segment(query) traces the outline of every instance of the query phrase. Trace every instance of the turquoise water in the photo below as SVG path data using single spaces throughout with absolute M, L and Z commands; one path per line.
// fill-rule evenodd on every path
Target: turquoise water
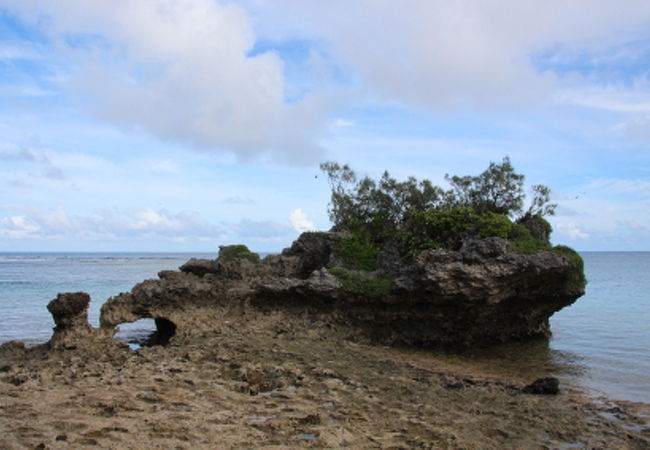
M 589 387 L 613 397 L 634 401 L 650 402 L 650 252 L 589 252 L 583 254 L 588 282 L 586 294 L 573 305 L 558 312 L 550 319 L 553 336 L 550 345 L 551 349 L 569 354 L 585 367 L 580 380 Z
M 464 357 L 507 373 L 529 378 L 551 374 L 570 384 L 586 387 L 596 394 L 604 394 L 613 398 L 650 402 L 650 253 L 584 252 L 585 270 L 588 281 L 587 293 L 573 305 L 555 314 L 550 320 L 554 336 L 549 342 L 543 341 L 511 344 L 486 350 L 469 351 Z M 53 323 L 45 305 L 60 292 L 84 291 L 92 295 L 89 318 L 93 325 L 97 326 L 100 306 L 109 297 L 129 290 L 137 283 L 147 278 L 155 278 L 159 270 L 176 269 L 191 257 L 213 258 L 215 254 L 146 254 L 90 253 L 86 254 L 54 253 L 34 254 L 0 253 L 0 342 L 15 339 L 33 343 L 49 340 Z M 139 333 L 151 325 L 121 325 L 123 332 Z
M 45 342 L 50 338 L 54 324 L 50 314 L 46 308 L 47 303 L 56 297 L 57 293 L 83 291 L 90 294 L 89 320 L 92 325 L 98 326 L 99 310 L 104 301 L 114 295 L 129 291 L 137 283 L 149 278 L 156 278 L 159 270 L 175 270 L 191 257 L 215 258 L 217 254 L 179 254 L 151 253 L 141 254 L 117 253 L 0 253 L 0 342 L 11 340 L 20 340 L 30 343 Z M 129 325 L 123 325 L 122 328 L 129 329 Z

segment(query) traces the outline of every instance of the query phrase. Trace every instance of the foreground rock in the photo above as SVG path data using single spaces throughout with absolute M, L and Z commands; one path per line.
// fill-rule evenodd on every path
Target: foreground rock
M 216 322 L 249 314 L 282 311 L 291 317 L 346 330 L 349 337 L 385 344 L 398 344 L 456 348 L 550 335 L 548 317 L 561 308 L 574 302 L 584 291 L 581 271 L 566 256 L 550 251 L 527 255 L 510 252 L 508 241 L 497 238 L 466 241 L 460 250 L 426 250 L 414 259 L 401 259 L 388 250 L 379 256 L 379 271 L 363 272 L 344 267 L 336 251 L 337 242 L 346 235 L 331 233 L 305 233 L 280 255 L 272 255 L 259 262 L 242 258 L 207 260 L 191 259 L 177 271 L 161 271 L 158 280 L 147 280 L 135 286 L 132 291 L 109 299 L 102 307 L 100 322 L 103 329 L 112 330 L 116 325 L 144 318 L 157 319 L 159 342 L 167 342 L 174 333 L 190 334 L 213 329 Z
M 295 315 L 276 312 L 218 321 L 211 331 L 175 336 L 166 347 L 155 346 L 133 351 L 125 347 L 101 348 L 88 346 L 48 352 L 47 356 L 5 361 L 0 368 L 0 449 L 42 448 L 57 449 L 78 448 L 135 449 L 172 448 L 185 449 L 274 448 L 443 448 L 498 449 L 591 448 L 648 449 L 650 445 L 650 427 L 641 415 L 650 411 L 644 404 L 593 402 L 564 385 L 558 396 L 524 394 L 521 388 L 545 373 L 534 372 L 525 376 L 485 372 L 424 351 L 414 351 L 350 342 L 339 330 L 295 320 Z

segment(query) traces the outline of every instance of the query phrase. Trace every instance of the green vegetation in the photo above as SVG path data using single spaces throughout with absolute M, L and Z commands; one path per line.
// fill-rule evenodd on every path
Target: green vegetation
M 569 261 L 572 266 L 577 269 L 579 269 L 574 272 L 578 275 L 573 279 L 569 281 L 573 286 L 578 289 L 584 289 L 587 282 L 586 278 L 584 275 L 584 262 L 581 256 L 574 250 L 567 246 L 559 245 L 552 248 L 551 251 L 566 257 Z
M 250 251 L 246 245 L 242 245 L 238 245 L 220 246 L 219 254 L 218 259 L 225 262 L 237 260 L 247 260 L 255 263 L 259 262 L 260 258 L 258 254 Z
M 328 213 L 335 229 L 349 231 L 352 236 L 341 241 L 335 250 L 346 266 L 352 269 L 375 270 L 378 251 L 388 243 L 396 244 L 403 255 L 413 256 L 427 248 L 444 248 L 457 249 L 466 238 L 495 236 L 510 240 L 513 250 L 524 253 L 534 253 L 543 249 L 550 249 L 549 237 L 552 227 L 542 216 L 553 214 L 556 206 L 550 202 L 550 189 L 542 185 L 532 185 L 532 201 L 525 211 L 524 176 L 516 173 L 507 156 L 501 163 L 491 163 L 485 171 L 477 176 L 445 176 L 452 189 L 444 190 L 428 181 L 410 177 L 405 181 L 398 181 L 385 172 L 378 181 L 367 177 L 359 178 L 349 166 L 331 162 L 321 164 L 321 169 L 327 174 L 332 192 Z
M 370 233 L 355 227 L 351 232 L 351 237 L 342 239 L 335 244 L 334 251 L 336 255 L 340 258 L 345 266 L 354 269 L 359 270 L 372 271 L 377 269 L 377 260 L 379 252 L 377 248 L 372 244 Z
M 419 180 L 411 176 L 405 181 L 398 181 L 385 172 L 378 181 L 367 177 L 359 178 L 349 166 L 331 162 L 320 164 L 327 176 L 332 190 L 328 213 L 335 230 L 348 232 L 349 236 L 338 241 L 333 250 L 338 262 L 342 266 L 329 269 L 347 291 L 370 296 L 378 296 L 388 294 L 391 284 L 390 278 L 378 275 L 378 258 L 382 250 L 391 247 L 405 257 L 416 257 L 422 250 L 439 248 L 458 250 L 467 238 L 499 237 L 508 240 L 512 251 L 525 254 L 533 254 L 543 250 L 553 251 L 566 257 L 577 270 L 574 279 L 568 280 L 578 288 L 584 287 L 585 281 L 582 268 L 582 258 L 573 250 L 565 246 L 552 247 L 550 242 L 551 226 L 543 217 L 554 214 L 557 205 L 550 202 L 550 189 L 542 184 L 530 187 L 532 195 L 526 207 L 524 176 L 516 172 L 507 157 L 500 163 L 490 163 L 488 169 L 476 176 L 445 176 L 451 187 L 446 190 L 433 184 L 428 180 Z
M 349 270 L 342 267 L 329 268 L 329 272 L 336 277 L 347 292 L 373 297 L 386 295 L 390 292 L 391 280 L 389 277 L 366 271 L 353 270 Z

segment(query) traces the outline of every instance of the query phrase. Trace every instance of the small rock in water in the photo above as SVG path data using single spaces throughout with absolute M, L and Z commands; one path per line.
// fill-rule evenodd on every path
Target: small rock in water
M 554 377 L 544 377 L 536 380 L 532 383 L 523 388 L 524 393 L 539 395 L 554 395 L 558 394 L 559 390 L 559 380 Z

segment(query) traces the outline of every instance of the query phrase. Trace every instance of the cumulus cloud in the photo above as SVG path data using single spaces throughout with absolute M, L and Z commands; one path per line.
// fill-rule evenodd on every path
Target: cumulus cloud
M 283 63 L 274 52 L 251 55 L 256 39 L 246 11 L 233 3 L 223 3 L 210 0 L 143 0 L 135 2 L 128 0 L 62 1 L 22 0 L 5 2 L 31 20 L 42 20 L 43 14 L 48 16 L 51 35 L 73 54 L 84 68 L 72 87 L 97 116 L 122 126 L 145 131 L 162 138 L 190 144 L 198 148 L 233 152 L 243 160 L 265 155 L 277 160 L 299 164 L 318 160 L 321 150 L 312 138 L 326 127 L 324 119 L 324 103 L 312 96 L 297 102 L 286 102 Z
M 268 220 L 257 221 L 245 219 L 235 223 L 212 223 L 196 211 L 173 212 L 149 207 L 105 210 L 88 215 L 72 215 L 62 206 L 51 209 L 31 208 L 7 205 L 0 207 L 0 238 L 41 240 L 64 239 L 73 239 L 77 241 L 103 240 L 114 241 L 134 239 L 164 240 L 172 242 L 184 242 L 192 240 L 212 240 L 220 242 L 237 242 L 246 241 L 260 243 L 264 245 L 270 242 L 280 244 L 288 242 L 293 236 L 294 231 L 289 225 Z M 3 210 L 5 217 L 1 217 Z
M 11 216 L 13 217 L 0 218 L 0 236 L 4 238 L 16 239 L 28 237 L 38 232 L 39 228 L 38 224 L 30 220 L 24 215 Z
M 585 55 L 603 55 L 615 48 L 620 58 L 629 58 L 627 43 L 646 38 L 650 20 L 650 3 L 645 0 L 601 0 L 595 8 L 592 0 L 503 0 L 498 2 L 431 0 L 349 0 L 242 0 L 237 3 L 213 0 L 57 0 L 0 0 L 0 5 L 43 28 L 69 65 L 70 90 L 98 117 L 118 125 L 210 151 L 232 152 L 241 159 L 265 158 L 297 164 L 316 162 L 322 155 L 318 137 L 346 126 L 348 122 L 330 119 L 337 103 L 385 102 L 436 111 L 517 107 L 546 102 L 577 102 L 562 92 L 574 77 L 557 68 L 557 58 L 574 63 Z M 282 44 L 300 42 L 310 56 L 298 64 L 272 45 L 260 46 L 261 41 Z M 630 124 L 630 134 L 644 134 L 647 126 Z M 3 50 L 8 58 L 26 52 L 12 47 Z M 287 76 L 287 67 L 301 66 L 297 77 Z
M 299 208 L 294 210 L 290 213 L 289 220 L 294 230 L 298 232 L 312 231 L 316 229 L 314 225 L 308 218 L 306 213 L 301 209 Z
M 373 98 L 438 110 L 453 107 L 482 107 L 489 108 L 545 100 L 555 87 L 559 74 L 536 66 L 536 55 L 560 52 L 566 57 L 573 58 L 595 52 L 601 54 L 604 46 L 620 46 L 622 41 L 645 31 L 650 21 L 650 4 L 643 0 L 633 0 L 623 3 L 613 0 L 602 0 L 596 8 L 590 0 L 533 0 L 529 1 L 507 0 L 495 2 L 475 1 L 452 2 L 445 0 L 407 0 L 396 2 L 381 0 L 334 1 L 306 0 L 298 2 L 291 0 L 248 0 L 249 7 L 261 11 L 257 16 L 269 18 L 259 27 L 269 33 L 283 34 L 271 28 L 284 20 L 284 27 L 307 36 L 317 36 L 328 44 L 327 49 L 331 56 L 354 70 Z
M 579 226 L 572 222 L 561 222 L 554 225 L 557 232 L 563 236 L 568 238 L 572 240 L 585 239 L 589 238 L 590 234 L 582 230 Z
M 0 206 L 0 210 L 9 211 L 8 217 L 0 218 L 0 236 L 11 238 L 27 238 L 44 239 L 59 238 L 92 239 L 100 238 L 109 239 L 150 236 L 161 236 L 169 238 L 188 237 L 206 237 L 215 238 L 224 233 L 224 227 L 212 224 L 195 211 L 184 211 L 172 213 L 165 210 L 157 210 L 149 207 L 134 209 L 101 211 L 88 216 L 71 215 L 62 206 L 48 210 L 37 208 Z

